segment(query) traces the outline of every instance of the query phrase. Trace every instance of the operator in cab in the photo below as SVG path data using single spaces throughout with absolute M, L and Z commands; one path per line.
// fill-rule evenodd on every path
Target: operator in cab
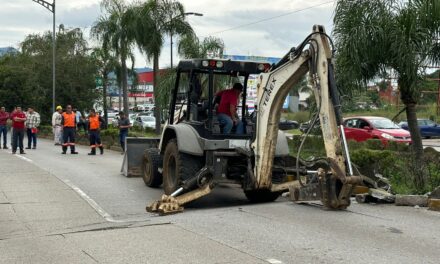
M 235 129 L 235 134 L 244 134 L 244 129 L 242 121 L 239 118 L 237 114 L 237 107 L 240 97 L 241 92 L 242 93 L 243 89 L 243 85 L 240 83 L 235 83 L 231 89 L 226 90 L 222 91 L 215 96 L 221 97 L 218 104 L 217 113 L 217 117 L 219 122 L 224 125 L 223 130 L 223 134 L 230 134 L 233 127 L 235 126 L 236 130 Z

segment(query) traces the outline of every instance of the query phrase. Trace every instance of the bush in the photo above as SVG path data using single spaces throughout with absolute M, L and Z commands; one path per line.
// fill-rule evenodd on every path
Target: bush
M 41 125 L 39 128 L 39 133 L 45 135 L 49 135 L 53 134 L 53 130 L 52 126 L 48 125 Z

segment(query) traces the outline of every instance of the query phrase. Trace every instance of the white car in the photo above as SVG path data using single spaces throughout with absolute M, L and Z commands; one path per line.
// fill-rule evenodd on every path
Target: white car
M 135 126 L 141 127 L 145 129 L 146 128 L 155 128 L 156 122 L 156 121 L 155 117 L 149 116 L 137 116 L 133 124 Z
M 112 124 L 114 119 L 115 119 L 115 118 L 117 114 L 117 112 L 108 112 L 107 115 L 108 121 L 107 119 L 107 124 Z

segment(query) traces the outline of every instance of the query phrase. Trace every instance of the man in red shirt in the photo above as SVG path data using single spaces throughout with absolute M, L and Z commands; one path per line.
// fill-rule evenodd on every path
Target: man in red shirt
M 239 101 L 240 95 L 243 89 L 243 85 L 239 83 L 235 83 L 232 88 L 221 92 L 216 95 L 221 97 L 217 110 L 217 117 L 220 123 L 224 125 L 223 130 L 223 134 L 230 134 L 234 125 L 236 128 L 236 134 L 243 134 L 244 132 L 243 125 L 242 121 L 238 118 L 237 111 L 237 106 Z
M 7 121 L 9 118 L 9 113 L 5 111 L 5 107 L 1 107 L 0 110 L 0 138 L 3 134 L 3 149 L 7 149 Z M 1 141 L 1 137 L 0 139 Z
M 26 114 L 22 111 L 21 107 L 16 107 L 16 110 L 11 114 L 10 118 L 12 121 L 13 134 L 12 137 L 12 154 L 15 154 L 18 146 L 20 149 L 20 154 L 25 154 L 23 146 L 23 142 L 25 129 Z

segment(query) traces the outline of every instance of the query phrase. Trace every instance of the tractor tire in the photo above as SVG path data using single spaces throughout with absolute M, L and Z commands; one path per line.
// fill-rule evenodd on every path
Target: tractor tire
M 262 190 L 256 190 L 246 191 L 244 192 L 248 200 L 252 203 L 261 203 L 272 202 L 276 200 L 280 195 L 282 193 L 278 192 L 271 192 L 270 190 L 264 189 L 260 189 Z
M 142 177 L 146 185 L 150 187 L 155 187 L 155 188 L 159 187 L 162 183 L 163 179 L 162 175 L 158 170 L 162 165 L 162 160 L 161 158 L 159 149 L 153 148 L 151 149 L 147 149 L 145 150 L 142 162 Z
M 163 163 L 163 187 L 165 194 L 170 195 L 180 187 L 182 186 L 183 181 L 184 181 L 196 175 L 196 174 L 202 167 L 202 163 L 200 158 L 195 156 L 179 152 L 177 143 L 176 139 L 171 139 L 168 143 L 165 149 Z

